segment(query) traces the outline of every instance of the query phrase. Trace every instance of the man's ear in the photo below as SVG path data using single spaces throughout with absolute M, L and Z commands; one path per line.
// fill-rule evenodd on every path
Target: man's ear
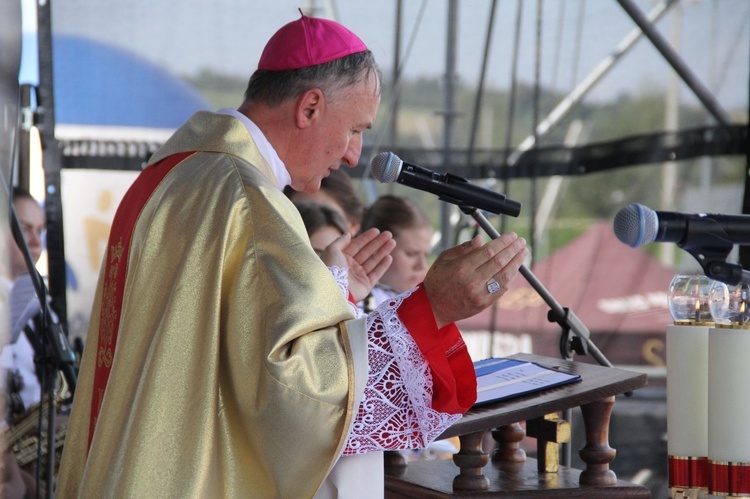
M 305 92 L 299 97 L 295 110 L 295 120 L 298 128 L 305 128 L 311 125 L 314 120 L 317 119 L 325 104 L 325 97 L 321 90 L 316 87 Z

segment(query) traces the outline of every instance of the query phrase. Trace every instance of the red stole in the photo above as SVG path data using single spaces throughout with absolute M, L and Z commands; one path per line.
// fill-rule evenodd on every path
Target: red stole
M 108 381 L 114 356 L 119 328 L 124 288 L 126 280 L 129 250 L 133 232 L 140 213 L 154 191 L 170 171 L 193 152 L 173 155 L 143 170 L 125 194 L 117 210 L 111 226 L 102 287 L 97 350 L 97 355 L 91 404 L 90 423 L 88 447 L 90 447 L 104 394 Z

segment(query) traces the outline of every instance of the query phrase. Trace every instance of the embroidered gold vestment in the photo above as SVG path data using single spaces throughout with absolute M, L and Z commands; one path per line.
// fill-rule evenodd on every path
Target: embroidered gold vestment
M 312 497 L 341 452 L 354 412 L 354 358 L 366 363 L 366 352 L 354 353 L 345 322 L 354 316 L 330 272 L 311 248 L 298 211 L 279 189 L 273 174 L 242 123 L 232 117 L 199 111 L 155 155 L 146 171 L 178 153 L 191 153 L 172 168 L 147 197 L 131 228 L 115 227 L 111 230 L 131 230 L 122 289 L 116 338 L 109 357 L 98 353 L 106 338 L 103 322 L 114 319 L 104 268 L 100 276 L 56 492 L 56 497 Z M 94 394 L 96 364 L 110 362 L 105 390 Z M 121 249 L 112 240 L 107 258 L 115 258 Z M 92 401 L 99 414 L 92 427 Z

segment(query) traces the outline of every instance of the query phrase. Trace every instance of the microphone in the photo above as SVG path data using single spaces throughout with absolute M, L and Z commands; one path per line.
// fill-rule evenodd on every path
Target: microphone
M 503 194 L 478 186 L 461 177 L 449 173 L 445 174 L 440 174 L 419 166 L 402 161 L 398 156 L 391 152 L 381 152 L 374 157 L 371 162 L 371 171 L 374 177 L 383 183 L 397 182 L 401 184 L 438 195 L 440 200 L 450 202 L 463 207 L 471 207 L 493 213 L 510 215 L 515 217 L 519 215 L 522 206 L 520 202 L 509 199 Z
M 750 244 L 750 215 L 692 214 L 686 214 L 671 212 L 658 212 L 640 204 L 634 203 L 619 210 L 614 219 L 613 229 L 615 234 L 620 241 L 632 247 L 638 247 L 653 242 L 674 242 L 685 249 L 694 248 L 739 245 Z

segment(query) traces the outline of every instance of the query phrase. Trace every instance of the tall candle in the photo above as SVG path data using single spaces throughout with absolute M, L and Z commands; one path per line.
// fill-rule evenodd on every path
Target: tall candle
M 712 281 L 704 275 L 677 275 L 670 284 L 669 307 L 676 324 L 667 327 L 666 336 L 667 383 L 667 435 L 669 484 L 672 497 L 704 498 L 708 488 L 708 353 L 709 328 L 713 325 L 709 307 L 709 299 Z
M 730 285 L 716 282 L 711 286 L 709 303 L 711 314 L 716 324 L 709 332 L 709 413 L 708 436 L 709 470 L 709 492 L 715 496 L 750 497 L 750 429 L 747 424 L 750 411 L 750 363 L 747 358 L 750 351 L 750 308 L 750 288 L 748 284 Z
M 708 490 L 708 373 L 709 327 L 702 325 L 677 325 L 667 325 L 666 338 L 667 385 L 667 441 L 669 461 L 669 482 L 672 489 L 679 489 L 693 497 L 697 497 L 699 492 Z
M 750 495 L 750 414 L 750 331 L 743 328 L 725 327 L 711 328 L 709 335 L 709 369 L 708 384 L 709 394 L 708 443 L 709 471 L 709 493 L 717 495 L 746 496 Z

